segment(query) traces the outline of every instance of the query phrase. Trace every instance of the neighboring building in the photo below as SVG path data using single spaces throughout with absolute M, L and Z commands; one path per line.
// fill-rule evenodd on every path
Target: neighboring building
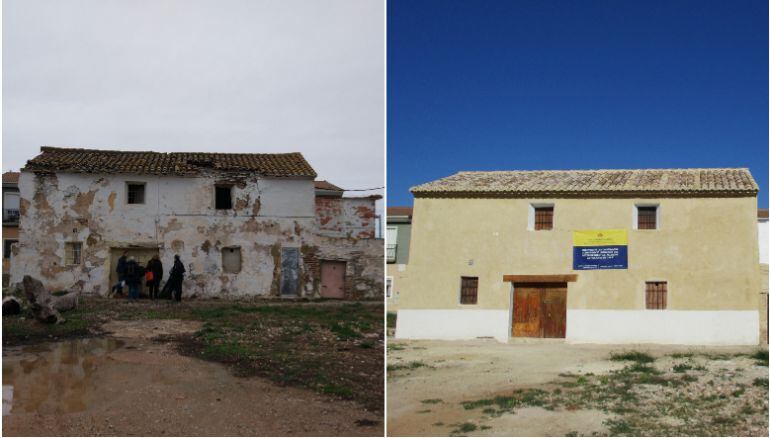
M 300 153 L 272 154 L 176 153 L 110 151 L 43 147 L 40 154 L 21 168 L 21 236 L 13 255 L 11 283 L 17 283 L 26 273 L 40 279 L 49 289 L 63 289 L 106 295 L 114 283 L 116 260 L 124 250 L 142 262 L 159 253 L 167 274 L 177 253 L 188 269 L 183 287 L 185 296 L 218 297 L 264 296 L 354 298 L 383 296 L 383 242 L 373 238 L 375 198 L 344 198 L 341 191 L 334 202 L 341 218 L 326 210 L 325 187 L 316 188 L 315 172 Z
M 3 226 L 2 235 L 3 243 L 2 286 L 7 287 L 9 283 L 9 279 L 11 250 L 11 246 L 18 242 L 19 228 L 19 205 L 20 201 L 18 188 L 19 172 L 6 172 L 2 174 L 3 214 Z
M 408 275 L 407 266 L 409 255 L 409 246 L 411 235 L 412 207 L 387 207 L 386 251 L 387 268 L 386 287 L 387 307 L 388 311 L 398 311 L 400 292 Z
M 463 172 L 412 188 L 415 200 L 408 280 L 401 292 L 396 333 L 397 338 L 465 339 L 489 336 L 505 342 L 514 337 L 560 337 L 572 342 L 607 343 L 726 344 L 756 345 L 759 341 L 759 288 L 756 207 L 758 187 L 747 169 L 644 169 L 632 170 Z
M 759 265 L 760 287 L 759 309 L 760 317 L 760 340 L 767 345 L 768 337 L 767 329 L 768 323 L 768 302 L 767 298 L 768 286 L 768 275 L 770 275 L 770 270 L 768 270 L 767 250 L 768 238 L 770 238 L 767 227 L 767 214 L 768 210 L 766 208 L 757 210 L 757 235 L 759 242 Z

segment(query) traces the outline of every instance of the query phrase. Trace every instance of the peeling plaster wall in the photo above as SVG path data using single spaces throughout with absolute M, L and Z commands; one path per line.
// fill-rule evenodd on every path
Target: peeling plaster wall
M 109 291 L 110 249 L 134 246 L 158 249 L 164 266 L 166 281 L 175 253 L 179 254 L 187 269 L 184 286 L 185 296 L 237 296 L 277 294 L 280 277 L 280 247 L 316 248 L 314 189 L 312 179 L 262 179 L 251 175 L 215 174 L 193 178 L 134 175 L 94 175 L 74 174 L 38 175 L 23 171 L 20 182 L 22 226 L 20 240 L 11 271 L 11 282 L 18 282 L 27 274 L 40 278 L 49 289 L 69 289 L 89 293 L 105 294 Z M 221 248 L 240 245 L 242 253 L 242 270 L 238 273 L 223 273 L 221 267 Z M 218 210 L 214 207 L 214 184 L 233 184 L 233 210 Z M 82 264 L 74 266 L 63 266 L 65 242 L 83 242 Z M 126 182 L 141 182 L 145 184 L 145 204 L 127 204 Z M 306 274 L 300 295 L 315 296 L 317 278 Z M 309 270 L 301 263 L 300 272 Z
M 324 197 L 318 196 L 315 201 L 315 206 L 318 226 L 321 234 L 325 236 L 336 237 L 350 237 L 364 239 L 370 239 L 375 237 L 376 218 L 375 199 L 369 198 L 346 198 Z

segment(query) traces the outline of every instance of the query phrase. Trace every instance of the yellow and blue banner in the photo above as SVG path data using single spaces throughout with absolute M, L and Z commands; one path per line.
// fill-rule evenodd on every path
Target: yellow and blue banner
M 573 270 L 621 269 L 627 269 L 628 265 L 627 258 L 627 233 L 625 229 L 611 229 L 607 230 L 591 230 L 573 231 Z

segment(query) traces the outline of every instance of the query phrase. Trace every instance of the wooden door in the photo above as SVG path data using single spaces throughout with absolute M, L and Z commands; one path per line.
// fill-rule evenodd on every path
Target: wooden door
M 514 285 L 514 304 L 513 313 L 512 336 L 520 337 L 564 338 L 566 334 L 566 298 L 567 288 L 566 283 L 523 283 Z
M 557 284 L 544 287 L 541 293 L 543 305 L 543 317 L 542 321 L 543 325 L 543 338 L 564 338 L 566 334 L 566 285 L 562 286 Z
M 541 307 L 540 290 L 536 287 L 532 287 L 528 285 L 516 285 L 514 295 L 514 306 L 513 329 L 512 335 L 515 337 L 541 337 Z
M 321 297 L 330 298 L 345 298 L 344 289 L 346 263 L 337 261 L 321 261 L 321 289 L 320 293 Z

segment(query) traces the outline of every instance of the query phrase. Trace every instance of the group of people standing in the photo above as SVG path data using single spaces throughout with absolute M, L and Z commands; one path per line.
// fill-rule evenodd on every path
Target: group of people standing
M 129 256 L 125 250 L 117 262 L 116 271 L 119 281 L 112 287 L 112 291 L 122 296 L 124 286 L 128 286 L 128 299 L 138 299 L 141 283 L 145 280 L 151 300 L 163 296 L 181 302 L 182 284 L 186 270 L 178 255 L 174 255 L 174 263 L 162 291 L 158 292 L 163 275 L 163 265 L 157 254 L 152 257 L 144 267 L 139 264 L 134 257 Z

